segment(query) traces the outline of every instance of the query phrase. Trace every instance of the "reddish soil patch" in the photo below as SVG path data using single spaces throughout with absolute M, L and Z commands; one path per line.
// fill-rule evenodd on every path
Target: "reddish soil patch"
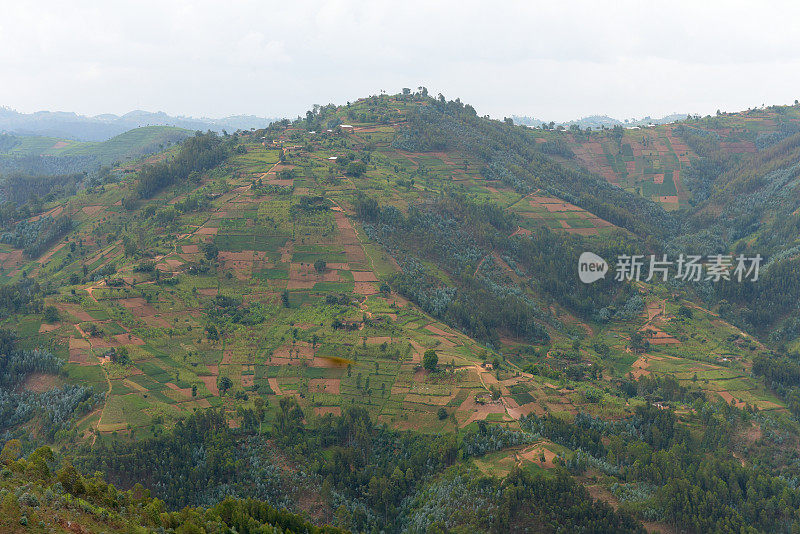
M 116 343 L 110 340 L 100 337 L 93 337 L 90 342 L 93 348 L 98 349 L 109 348 L 116 345 Z
M 732 401 L 735 401 L 735 406 L 738 408 L 745 408 L 746 403 L 739 400 L 734 399 L 734 398 L 729 392 L 725 391 L 716 392 L 727 404 L 731 404 Z
M 199 228 L 195 233 L 198 235 L 216 235 L 219 229 L 214 227 L 202 227 L 204 228 Z
M 144 315 L 139 317 L 145 322 L 148 326 L 153 327 L 170 328 L 171 326 L 167 320 L 162 317 L 158 317 L 153 315 Z
M 430 324 L 425 327 L 425 329 L 431 332 L 440 336 L 443 336 L 450 337 L 454 335 L 450 333 L 443 330 L 432 324 Z
M 125 345 L 127 344 L 132 345 L 141 346 L 145 344 L 144 340 L 132 334 L 122 333 L 113 336 L 115 341 L 121 345 Z
M 362 247 L 358 244 L 345 244 L 344 247 L 345 252 L 348 262 L 354 263 L 358 263 L 366 261 L 366 256 Z
M 198 290 L 198 293 L 205 296 L 216 296 L 218 293 L 218 289 L 214 288 L 204 288 Z
M 318 379 L 310 379 L 308 383 L 310 392 L 321 392 L 333 394 L 340 394 L 340 386 L 341 380 L 337 378 L 322 378 Z
M 281 390 L 277 381 L 277 378 L 268 378 L 268 382 L 273 392 L 277 395 L 281 395 L 283 394 Z
M 58 376 L 49 374 L 39 373 L 31 373 L 26 379 L 23 386 L 26 390 L 36 393 L 42 393 L 50 390 L 54 387 L 59 384 L 60 380 Z
M 209 371 L 213 374 L 204 376 L 199 376 L 200 380 L 204 383 L 206 387 L 213 396 L 219 396 L 219 391 L 217 385 L 218 367 L 215 365 L 209 365 L 208 367 Z
M 143 298 L 139 297 L 133 297 L 125 299 L 121 299 L 117 302 L 130 311 L 136 317 L 149 317 L 155 315 L 158 311 Z
M 82 208 L 83 213 L 87 214 L 88 215 L 94 215 L 98 213 L 104 209 L 104 206 L 94 205 L 92 206 L 86 206 Z
M 87 350 L 91 348 L 90 344 L 87 340 L 80 338 L 73 338 L 75 337 L 69 339 L 69 350 Z
M 378 290 L 375 284 L 370 282 L 355 282 L 354 292 L 363 295 L 370 295 L 377 294 Z
M 351 223 L 349 220 L 341 210 L 334 211 L 334 217 L 336 225 L 339 230 L 343 230 L 348 229 L 352 230 L 353 228 Z
M 417 342 L 413 340 L 409 342 L 414 350 L 412 354 L 412 362 L 420 363 L 422 356 L 425 351 L 425 348 Z
M 667 333 L 651 325 L 647 325 L 640 330 L 647 334 L 647 338 L 650 344 L 656 345 L 671 344 L 680 344 L 679 340 L 671 336 Z
M 519 406 L 511 407 L 511 403 L 516 404 L 513 399 L 504 397 L 504 399 L 509 405 L 507 410 L 510 416 L 514 419 L 518 419 L 524 415 L 528 415 L 532 413 L 535 413 L 540 416 L 545 414 L 547 410 L 539 405 L 536 401 Z
M 468 397 L 458 410 L 461 411 L 467 403 L 471 404 L 470 409 L 473 413 L 460 425 L 465 426 L 474 421 L 485 420 L 489 414 L 494 414 L 496 413 L 505 414 L 506 412 L 505 406 L 500 403 L 488 403 L 483 405 L 475 403 L 473 397 Z
M 673 203 L 677 204 L 679 201 L 677 196 L 659 196 L 655 198 L 658 202 L 665 203 Z
M 191 244 L 193 245 L 183 245 L 181 250 L 185 253 L 193 254 L 194 253 L 198 253 L 199 251 L 199 246 L 195 244 Z
M 164 260 L 167 265 L 174 269 L 184 264 L 181 260 L 174 258 L 171 258 Z
M 355 282 L 377 282 L 378 280 L 374 272 L 368 271 L 351 271 Z
M 649 375 L 650 371 L 647 369 L 649 365 L 649 361 L 648 356 L 642 355 L 632 364 L 631 371 L 632 376 L 637 379 L 643 376 Z
M 171 382 L 167 382 L 165 385 L 171 390 L 181 392 L 188 399 L 192 398 L 191 395 L 191 388 L 180 388 L 175 384 Z
M 521 460 L 533 462 L 542 467 L 550 469 L 555 467 L 554 460 L 556 458 L 556 454 L 548 449 L 542 444 L 537 444 L 520 451 L 516 456 Z M 542 456 L 544 456 L 544 462 L 541 461 Z
M 299 359 L 310 359 L 314 357 L 314 350 L 311 344 L 303 341 L 298 341 L 293 346 L 288 343 L 274 350 L 272 355 L 273 361 L 275 358 L 292 359 L 290 358 Z
M 23 263 L 23 250 L 14 250 L 10 252 L 0 252 L 0 265 L 3 269 L 7 271 L 15 269 Z
M 69 356 L 68 363 L 75 363 L 81 365 L 90 365 L 88 359 L 89 355 L 84 350 L 78 349 L 73 349 L 69 351 Z
M 72 316 L 76 318 L 81 322 L 92 321 L 94 320 L 90 315 L 77 305 L 68 303 L 56 303 L 55 306 L 60 312 L 65 313 Z
M 44 323 L 41 324 L 39 329 L 39 333 L 46 333 L 51 332 L 59 328 L 60 328 L 61 324 L 57 322 L 52 324 Z

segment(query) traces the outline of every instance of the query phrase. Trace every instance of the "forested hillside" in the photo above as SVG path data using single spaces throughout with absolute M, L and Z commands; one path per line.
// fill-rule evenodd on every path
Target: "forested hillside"
M 44 175 L 86 173 L 96 173 L 99 167 L 110 165 L 124 165 L 144 157 L 164 150 L 171 145 L 181 142 L 189 136 L 192 132 L 180 128 L 157 126 L 149 126 L 128 131 L 105 141 L 85 142 L 62 138 L 0 134 L 0 176 L 18 174 Z
M 265 532 L 345 529 L 360 532 L 789 532 L 800 528 L 797 447 L 800 442 L 800 277 L 797 107 L 769 108 L 645 128 L 604 130 L 535 128 L 479 117 L 471 106 L 421 89 L 311 109 L 304 117 L 252 131 L 161 138 L 136 130 L 106 143 L 111 158 L 89 171 L 44 165 L 4 175 L 0 183 L 0 442 L 6 443 L 0 482 L 5 529 L 49 531 L 79 522 L 88 531 Z M 650 273 L 650 260 L 682 255 L 701 255 L 706 274 L 715 255 L 731 256 L 731 264 L 718 277 L 678 278 L 677 265 Z M 0 150 L 14 157 L 82 157 L 98 149 L 84 144 L 41 148 L 8 136 L 0 138 Z M 588 251 L 609 263 L 607 275 L 590 284 L 580 281 L 577 262 Z M 736 256 L 762 256 L 758 279 L 736 280 Z M 642 258 L 641 277 L 617 276 L 619 257 Z

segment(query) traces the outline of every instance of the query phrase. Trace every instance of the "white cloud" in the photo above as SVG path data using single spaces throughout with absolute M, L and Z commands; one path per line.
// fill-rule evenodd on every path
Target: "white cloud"
M 478 2 L 474 0 L 426 2 L 344 1 L 153 1 L 135 2 L 45 1 L 5 6 L 0 23 L 0 104 L 23 110 L 62 109 L 85 113 L 124 112 L 137 107 L 179 114 L 218 116 L 235 113 L 296 116 L 314 103 L 341 102 L 385 90 L 419 86 L 473 103 L 479 112 L 496 115 L 527 114 L 559 121 L 597 112 L 623 117 L 664 114 L 675 111 L 712 112 L 719 108 L 731 110 L 766 103 L 793 101 L 800 93 L 800 5 L 790 2 L 595 2 Z

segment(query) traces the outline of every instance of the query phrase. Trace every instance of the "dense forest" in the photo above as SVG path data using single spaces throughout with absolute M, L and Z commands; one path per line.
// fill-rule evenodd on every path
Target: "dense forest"
M 471 434 L 460 443 L 452 436 L 426 436 L 413 433 L 397 433 L 373 424 L 364 409 L 348 409 L 342 417 L 326 417 L 313 426 L 303 424 L 303 413 L 291 399 L 281 399 L 280 408 L 245 414 L 246 425 L 240 430 L 231 430 L 217 412 L 195 415 L 179 425 L 173 433 L 132 444 L 115 444 L 81 452 L 75 464 L 85 470 L 103 469 L 118 486 L 125 488 L 142 481 L 170 506 L 194 506 L 229 495 L 247 494 L 284 506 L 292 506 L 291 496 L 301 492 L 319 494 L 338 523 L 358 531 L 415 532 L 447 531 L 459 526 L 493 532 L 523 531 L 535 525 L 541 532 L 642 532 L 629 515 L 615 513 L 608 505 L 596 502 L 564 472 L 554 477 L 519 472 L 502 481 L 465 472 L 459 461 L 471 455 L 464 443 L 493 443 L 492 450 L 503 445 L 489 435 Z M 271 421 L 271 431 L 261 435 L 257 432 L 261 420 Z M 280 468 L 287 460 L 293 465 L 292 469 Z M 475 506 L 482 501 L 488 508 L 482 511 Z
M 43 432 L 48 440 L 53 441 L 60 431 L 68 430 L 76 418 L 87 413 L 101 399 L 93 391 L 91 387 L 67 384 L 41 393 L 35 393 L 21 387 L 26 378 L 34 373 L 58 374 L 65 362 L 45 349 L 23 349 L 19 348 L 16 333 L 6 330 L 0 329 L 0 439 L 7 440 L 11 435 L 11 430 L 39 415 L 43 416 Z
M 141 198 L 150 198 L 163 189 L 179 181 L 186 180 L 193 173 L 197 173 L 215 166 L 224 160 L 230 149 L 231 140 L 225 140 L 221 138 L 214 132 L 202 133 L 198 132 L 195 136 L 189 138 L 182 143 L 177 153 L 166 160 L 147 165 L 139 172 L 138 193 Z
M 475 202 L 459 195 L 451 195 L 427 206 L 410 208 L 407 216 L 392 207 L 379 207 L 375 201 L 363 196 L 357 199 L 355 210 L 364 220 L 367 234 L 379 242 L 396 257 L 403 258 L 403 270 L 391 281 L 397 289 L 427 311 L 483 341 L 497 346 L 502 332 L 533 342 L 547 341 L 548 335 L 542 325 L 554 321 L 534 298 L 559 302 L 582 316 L 596 318 L 608 316 L 618 306 L 622 306 L 631 295 L 627 287 L 616 289 L 610 277 L 592 285 L 583 284 L 576 277 L 564 276 L 577 262 L 578 257 L 588 246 L 607 257 L 643 250 L 643 244 L 626 233 L 618 233 L 609 238 L 589 244 L 582 238 L 556 233 L 544 228 L 523 240 L 509 236 L 517 226 L 513 215 L 495 205 Z M 500 267 L 491 251 L 499 252 L 500 260 L 510 266 L 519 281 L 515 282 Z M 424 266 L 424 261 L 432 261 L 450 275 L 444 278 Z
M 43 531 L 63 530 L 85 532 L 91 531 L 118 532 L 177 532 L 181 533 L 234 532 L 245 534 L 345 534 L 343 530 L 329 526 L 318 526 L 304 517 L 253 499 L 236 499 L 228 497 L 209 507 L 187 507 L 179 511 L 168 511 L 161 500 L 152 497 L 150 491 L 137 483 L 130 490 L 123 491 L 105 481 L 99 471 L 90 476 L 82 474 L 63 457 L 45 445 L 26 455 L 21 457 L 22 445 L 17 439 L 6 442 L 0 454 L 0 527 L 4 532 L 22 532 L 37 528 Z

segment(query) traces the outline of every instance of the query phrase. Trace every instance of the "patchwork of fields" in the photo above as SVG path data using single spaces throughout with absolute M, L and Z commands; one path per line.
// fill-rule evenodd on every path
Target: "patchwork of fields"
M 631 413 L 638 401 L 625 399 L 591 381 L 530 372 L 537 365 L 566 371 L 579 365 L 602 368 L 599 379 L 669 374 L 688 386 L 714 393 L 725 402 L 767 410 L 784 409 L 749 373 L 750 357 L 764 347 L 707 311 L 697 309 L 691 320 L 677 318 L 677 307 L 685 304 L 656 288 L 642 286 L 648 305 L 635 320 L 588 325 L 552 303 L 548 306 L 566 327 L 550 328 L 551 342 L 538 346 L 505 337 L 501 347 L 486 347 L 428 315 L 384 284 L 399 270 L 399 258 L 369 239 L 355 211 L 355 200 L 361 192 L 403 212 L 420 200 L 453 191 L 491 201 L 518 215 L 519 226 L 512 234 L 522 240 L 543 227 L 569 234 L 604 237 L 617 227 L 573 204 L 538 191 L 522 196 L 500 181 L 486 180 L 477 161 L 457 151 L 415 153 L 392 148 L 392 140 L 403 125 L 407 102 L 391 101 L 392 116 L 382 125 L 346 118 L 352 129 L 315 133 L 289 128 L 270 141 L 242 134 L 235 154 L 194 182 L 181 183 L 129 213 L 121 202 L 134 191 L 135 181 L 129 178 L 49 207 L 51 214 L 70 213 L 77 229 L 33 262 L 5 244 L 0 249 L 0 271 L 9 282 L 25 275 L 52 282 L 56 290 L 44 302 L 58 309 L 59 322 L 44 324 L 39 316 L 22 319 L 17 330 L 51 346 L 68 360 L 66 380 L 89 384 L 106 395 L 103 404 L 79 423 L 84 436 L 153 435 L 166 423 L 203 408 L 223 407 L 232 426 L 242 424 L 238 408 L 252 406 L 257 397 L 274 403 L 283 396 L 296 397 L 308 416 L 338 415 L 347 406 L 362 406 L 377 420 L 395 427 L 434 432 L 456 429 L 484 420 L 513 426 L 521 416 L 533 413 L 571 416 L 579 412 L 617 419 Z M 573 141 L 577 161 L 614 183 L 676 207 L 686 200 L 679 173 L 694 155 L 669 129 L 626 131 L 622 143 Z M 552 468 L 555 446 L 545 443 L 507 454 L 494 469 L 508 469 L 522 461 Z M 475 266 L 475 275 L 487 261 L 522 287 L 527 277 L 495 252 Z M 369 152 L 365 173 L 351 174 L 338 160 Z M 643 331 L 651 346 L 646 354 L 631 353 L 628 340 L 634 331 Z M 432 373 L 422 367 L 423 354 L 435 350 L 440 371 Z M 176 209 L 195 197 L 208 200 L 203 210 Z M 597 343 L 606 344 L 609 353 L 598 353 Z

